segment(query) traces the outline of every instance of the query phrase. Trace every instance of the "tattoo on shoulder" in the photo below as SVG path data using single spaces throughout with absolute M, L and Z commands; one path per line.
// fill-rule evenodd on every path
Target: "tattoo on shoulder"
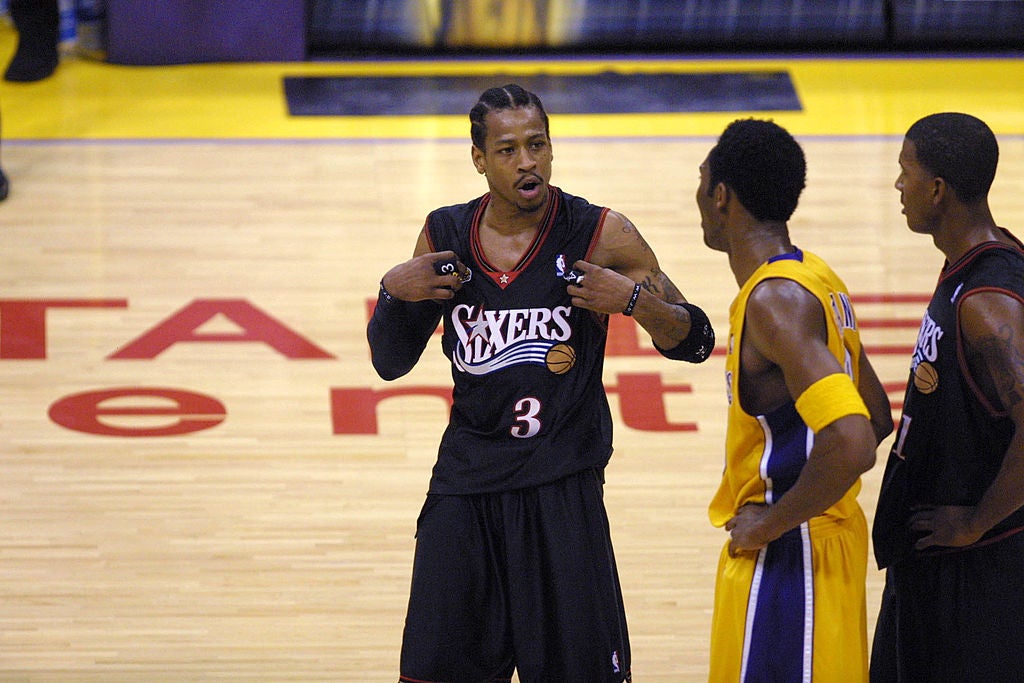
M 639 232 L 633 223 L 627 218 L 623 217 L 624 223 L 621 231 L 625 234 L 630 234 L 635 235 L 636 240 L 639 242 L 644 251 L 651 251 L 650 246 Z

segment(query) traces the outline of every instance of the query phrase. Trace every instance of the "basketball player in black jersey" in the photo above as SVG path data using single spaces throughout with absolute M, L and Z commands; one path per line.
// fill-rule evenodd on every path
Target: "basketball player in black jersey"
M 627 217 L 551 186 L 552 152 L 547 115 L 537 96 L 514 84 L 485 91 L 470 112 L 473 166 L 487 179 L 488 193 L 465 204 L 441 208 L 429 214 L 415 246 L 414 257 L 386 272 L 368 332 L 374 367 L 385 380 L 402 376 L 415 365 L 439 320 L 443 320 L 442 350 L 452 364 L 454 402 L 417 527 L 412 584 L 401 653 L 400 681 L 478 683 L 509 680 L 515 670 L 522 682 L 620 682 L 630 680 L 630 648 L 602 492 L 603 472 L 612 452 L 612 420 L 601 379 L 608 315 L 632 315 L 666 357 L 694 362 L 706 360 L 714 345 L 714 334 L 704 312 L 686 300 L 660 268 L 654 253 Z
M 987 124 L 967 114 L 943 113 L 924 117 L 907 131 L 899 157 L 901 171 L 896 183 L 910 230 L 930 236 L 946 259 L 919 333 L 897 435 L 886 466 L 873 527 L 875 555 L 887 578 L 871 658 L 871 681 L 1024 681 L 1024 442 L 1024 254 L 1020 241 L 995 223 L 987 198 L 997 168 L 998 144 Z

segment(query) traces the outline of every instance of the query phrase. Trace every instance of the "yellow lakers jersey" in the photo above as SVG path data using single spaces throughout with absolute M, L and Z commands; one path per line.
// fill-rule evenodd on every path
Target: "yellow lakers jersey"
M 766 279 L 783 278 L 798 283 L 818 299 L 825 314 L 829 348 L 839 363 L 857 384 L 859 378 L 860 338 L 854 313 L 845 284 L 822 259 L 811 253 L 799 250 L 773 259 L 760 266 L 741 288 L 730 308 L 730 327 L 725 368 L 729 406 L 724 473 L 719 487 L 709 507 L 709 516 L 714 526 L 723 526 L 745 503 L 770 504 L 778 500 L 795 482 L 803 467 L 813 444 L 813 436 L 796 411 L 793 401 L 765 415 L 750 415 L 743 410 L 739 393 L 740 355 L 746 308 L 749 296 L 757 285 Z M 860 488 L 859 480 L 842 498 L 825 512 L 826 516 L 844 519 L 858 511 L 856 496 Z

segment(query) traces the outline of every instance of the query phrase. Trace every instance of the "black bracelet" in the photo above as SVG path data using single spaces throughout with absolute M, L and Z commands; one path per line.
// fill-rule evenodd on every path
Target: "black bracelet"
M 632 294 L 628 303 L 622 312 L 625 316 L 631 316 L 638 299 L 642 287 L 642 283 L 636 283 Z

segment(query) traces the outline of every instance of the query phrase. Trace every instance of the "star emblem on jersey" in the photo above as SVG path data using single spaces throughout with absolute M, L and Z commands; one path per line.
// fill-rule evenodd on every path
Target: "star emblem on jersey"
M 508 284 L 509 280 L 509 276 L 507 273 L 503 273 L 500 277 L 499 279 L 501 284 Z
M 465 326 L 468 332 L 467 343 L 471 343 L 474 338 L 480 337 L 486 344 L 488 340 L 488 323 L 485 317 L 483 306 L 479 310 L 476 318 L 466 321 Z

